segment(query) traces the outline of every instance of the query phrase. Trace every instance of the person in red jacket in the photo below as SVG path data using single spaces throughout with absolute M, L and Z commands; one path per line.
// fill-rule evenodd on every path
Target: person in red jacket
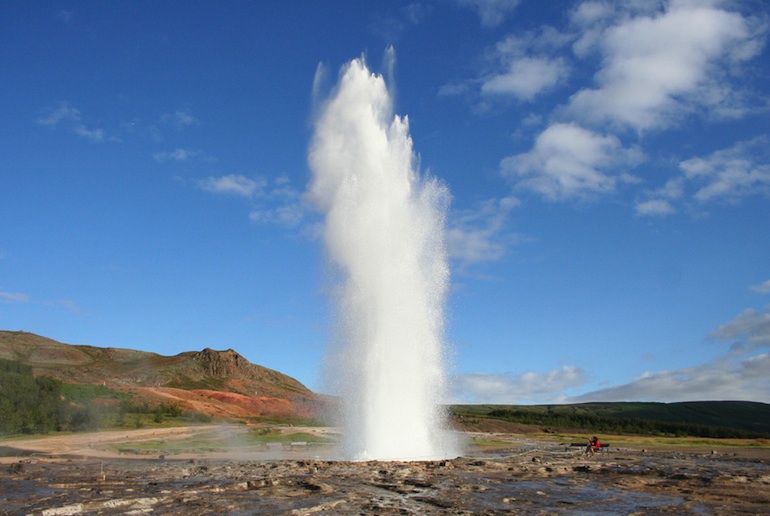
M 597 451 L 601 449 L 601 445 L 597 437 L 593 436 L 589 441 L 587 446 L 586 449 L 586 455 L 593 455 L 595 451 Z

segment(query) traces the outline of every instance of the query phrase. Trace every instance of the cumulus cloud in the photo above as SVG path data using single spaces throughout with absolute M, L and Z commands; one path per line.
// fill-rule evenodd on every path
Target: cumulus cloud
M 507 17 L 511 15 L 518 6 L 521 0 L 458 0 L 459 5 L 473 8 L 477 11 L 482 25 L 486 27 L 495 27 L 501 24 Z
M 552 59 L 545 57 L 521 57 L 512 60 L 504 72 L 493 76 L 484 81 L 481 88 L 483 94 L 511 95 L 521 100 L 530 101 L 539 93 L 558 84 L 567 73 L 567 67 L 562 59 Z
M 580 2 L 568 13 L 568 23 L 558 28 L 547 25 L 522 33 L 507 35 L 486 51 L 476 78 L 451 82 L 440 87 L 439 95 L 458 95 L 482 98 L 476 108 L 488 113 L 492 102 L 512 98 L 542 111 L 525 115 L 514 133 L 519 139 L 534 129 L 522 121 L 531 119 L 550 120 L 550 126 L 536 136 L 532 150 L 502 159 L 500 170 L 519 189 L 532 190 L 553 201 L 616 193 L 619 183 L 643 183 L 627 172 L 645 160 L 641 146 L 633 143 L 634 136 L 643 145 L 642 135 L 675 127 L 692 115 L 711 120 L 742 117 L 756 111 L 752 98 L 766 111 L 766 99 L 758 99 L 745 85 L 749 61 L 761 54 L 770 29 L 767 16 L 744 14 L 727 2 L 704 0 L 669 0 L 662 2 L 611 2 L 592 0 Z M 767 192 L 767 158 L 738 160 L 726 152 L 682 161 L 672 180 L 663 187 L 639 192 L 633 206 L 638 216 L 667 216 L 701 203 L 716 200 L 736 201 L 747 195 Z M 591 77 L 588 86 L 573 87 L 571 95 L 549 107 L 545 102 L 568 87 L 577 74 Z M 498 20 L 497 2 L 469 1 L 464 4 L 489 13 L 488 21 Z M 746 149 L 735 148 L 734 157 Z M 513 10 L 517 2 L 507 5 Z
M 481 203 L 472 209 L 456 211 L 450 221 L 446 236 L 449 256 L 462 266 L 498 260 L 505 254 L 508 245 L 517 240 L 514 236 L 505 234 L 505 224 L 508 218 L 509 212 L 520 204 L 514 196 L 500 199 L 490 199 Z
M 476 403 L 509 404 L 549 402 L 556 402 L 564 398 L 563 391 L 567 389 L 581 386 L 586 382 L 587 378 L 586 372 L 577 367 L 563 366 L 562 368 L 545 373 L 529 372 L 521 374 L 495 374 L 473 373 L 457 375 L 452 381 L 454 396 L 457 402 Z
M 215 193 L 230 194 L 245 197 L 251 197 L 261 194 L 263 189 L 266 185 L 266 181 L 263 177 L 256 180 L 238 174 L 232 174 L 217 177 L 211 176 L 198 182 L 198 187 L 205 191 Z
M 513 180 L 517 187 L 531 190 L 539 193 L 549 200 L 561 200 L 576 197 L 613 192 L 618 182 L 632 180 L 628 175 L 615 172 L 620 167 L 634 166 L 643 160 L 643 154 L 638 148 L 624 148 L 619 139 L 611 134 L 600 134 L 571 123 L 554 123 L 538 135 L 531 151 L 502 159 L 501 166 L 502 174 Z
M 104 141 L 105 137 L 103 129 L 99 128 L 89 128 L 83 123 L 81 112 L 77 109 L 71 106 L 66 102 L 61 102 L 57 108 L 51 111 L 46 115 L 39 117 L 35 122 L 39 125 L 46 126 L 54 128 L 59 127 L 63 127 L 73 132 L 78 135 L 95 142 L 100 142 Z
M 595 75 L 596 87 L 580 90 L 571 97 L 567 111 L 577 119 L 593 123 L 609 122 L 640 131 L 665 127 L 671 124 L 681 115 L 695 106 L 719 107 L 725 99 L 726 87 L 723 76 L 732 64 L 751 59 L 759 52 L 765 29 L 753 25 L 751 20 L 738 13 L 721 9 L 707 2 L 671 2 L 665 11 L 653 14 L 623 17 L 616 23 L 588 30 L 585 38 L 575 44 L 579 53 L 586 54 L 594 48 L 601 55 L 603 65 Z M 609 8 L 593 3 L 580 10 L 579 21 L 585 25 L 594 20 L 605 24 Z

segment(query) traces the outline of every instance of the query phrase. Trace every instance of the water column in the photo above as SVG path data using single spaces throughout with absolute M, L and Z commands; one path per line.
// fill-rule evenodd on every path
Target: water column
M 327 367 L 333 377 L 334 387 L 342 401 L 343 451 L 345 458 L 390 460 L 444 458 L 458 455 L 439 401 L 444 400 L 445 386 L 443 328 L 445 299 L 450 278 L 445 246 L 445 220 L 449 199 L 448 190 L 435 179 L 421 176 L 417 167 L 407 119 L 393 115 L 393 101 L 383 78 L 370 72 L 362 58 L 343 67 L 338 85 L 319 112 L 309 152 L 309 162 L 312 173 L 308 196 L 325 214 L 323 237 L 328 258 L 339 278 L 331 294 L 338 320 Z

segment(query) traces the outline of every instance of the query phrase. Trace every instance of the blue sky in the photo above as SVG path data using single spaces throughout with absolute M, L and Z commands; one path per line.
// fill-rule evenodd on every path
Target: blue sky
M 740 399 L 770 402 L 770 61 L 768 53 L 770 9 L 764 1 L 693 1 L 568 2 L 448 0 L 432 2 L 14 2 L 4 6 L 0 29 L 0 328 L 37 333 L 67 343 L 140 349 L 169 355 L 205 347 L 236 350 L 251 361 L 292 375 L 313 389 L 321 389 L 320 367 L 332 326 L 326 294 L 329 278 L 318 228 L 322 218 L 304 194 L 310 178 L 307 156 L 318 99 L 333 88 L 339 68 L 362 54 L 372 69 L 388 78 L 398 115 L 406 115 L 423 173 L 440 179 L 452 194 L 447 235 L 452 271 L 446 330 L 454 389 L 452 402 L 543 403 L 603 400 L 657 400 Z M 387 67 L 386 48 L 394 46 L 395 67 Z

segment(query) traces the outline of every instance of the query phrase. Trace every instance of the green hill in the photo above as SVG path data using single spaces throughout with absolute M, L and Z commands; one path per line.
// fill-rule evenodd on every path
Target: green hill
M 693 401 L 673 403 L 641 402 L 602 402 L 560 405 L 453 405 L 452 411 L 455 416 L 497 419 L 546 427 L 593 429 L 606 432 L 667 434 L 712 437 L 770 437 L 770 404 L 742 401 Z
M 250 362 L 232 349 L 220 351 L 209 348 L 169 356 L 129 349 L 66 344 L 28 332 L 0 331 L 0 433 L 48 431 L 53 428 L 70 429 L 92 429 L 96 426 L 121 426 L 128 414 L 138 420 L 151 413 L 186 414 L 200 418 L 211 417 L 240 420 L 271 417 L 307 419 L 317 417 L 324 409 L 325 398 L 312 392 L 297 380 L 279 372 Z

